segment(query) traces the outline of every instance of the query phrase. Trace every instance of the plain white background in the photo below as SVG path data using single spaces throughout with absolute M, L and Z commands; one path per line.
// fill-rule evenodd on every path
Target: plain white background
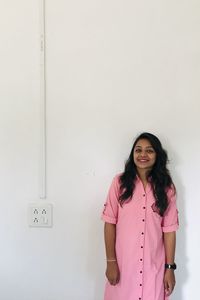
M 178 266 L 176 291 L 171 299 L 176 300 L 196 299 L 198 294 L 199 274 L 199 174 L 200 164 L 199 160 L 200 146 L 199 136 L 200 124 L 199 118 L 200 34 L 200 4 L 198 0 L 173 1 L 85 0 L 63 1 L 46 0 L 47 128 L 47 197 L 45 201 L 54 205 L 54 226 L 50 229 L 28 228 L 27 209 L 30 202 L 42 203 L 38 196 L 39 150 L 39 85 L 40 68 L 39 63 L 39 1 L 22 1 L 1 0 L 0 5 L 0 34 L 1 38 L 0 55 L 0 103 L 0 171 L 1 185 L 0 234 L 1 244 L 0 267 L 0 300 L 103 300 L 105 262 L 103 238 L 103 223 L 99 220 L 109 186 L 114 175 L 123 169 L 125 160 L 128 156 L 135 136 L 145 130 L 158 135 L 169 154 L 170 162 L 169 166 L 178 191 L 178 202 L 180 221 L 176 259 Z

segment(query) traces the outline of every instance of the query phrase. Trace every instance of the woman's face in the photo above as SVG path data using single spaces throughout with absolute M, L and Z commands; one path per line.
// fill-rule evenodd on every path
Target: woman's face
M 145 169 L 146 170 L 151 170 L 156 160 L 156 153 L 154 149 L 150 143 L 147 139 L 140 139 L 136 144 L 133 152 L 133 156 L 134 162 L 137 168 L 137 170 Z

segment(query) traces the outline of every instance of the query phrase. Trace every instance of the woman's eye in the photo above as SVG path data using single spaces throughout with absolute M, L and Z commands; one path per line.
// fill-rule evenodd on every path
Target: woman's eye
M 147 153 L 151 153 L 149 154 L 154 153 L 154 150 L 149 150 L 151 149 L 147 150 Z
M 149 154 L 153 154 L 155 151 L 152 149 L 148 149 L 143 151 L 145 151 L 145 152 Z M 142 149 L 137 148 L 136 150 L 135 148 L 135 153 L 141 153 L 142 151 Z

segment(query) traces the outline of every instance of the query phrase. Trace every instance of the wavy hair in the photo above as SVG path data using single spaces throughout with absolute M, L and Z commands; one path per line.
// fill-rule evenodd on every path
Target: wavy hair
M 148 175 L 148 181 L 150 182 L 156 202 L 156 206 L 158 209 L 160 215 L 163 216 L 168 206 L 168 202 L 167 193 L 168 188 L 173 187 L 175 193 L 176 190 L 168 169 L 167 168 L 168 159 L 167 152 L 163 148 L 159 139 L 154 135 L 148 132 L 144 132 L 137 137 L 134 143 L 130 153 L 129 157 L 126 162 L 124 172 L 120 176 L 120 189 L 121 195 L 120 193 L 119 201 L 120 205 L 130 200 L 134 192 L 135 186 L 135 182 L 137 174 L 137 169 L 133 157 L 134 150 L 136 145 L 139 140 L 144 139 L 148 140 L 151 145 L 156 153 L 156 160 L 151 170 Z

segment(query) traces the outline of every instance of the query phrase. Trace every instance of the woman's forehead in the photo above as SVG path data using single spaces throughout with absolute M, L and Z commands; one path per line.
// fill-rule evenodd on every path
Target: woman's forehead
M 153 148 L 150 142 L 146 139 L 141 139 L 136 143 L 135 147 L 139 147 L 138 148 L 140 147 Z

